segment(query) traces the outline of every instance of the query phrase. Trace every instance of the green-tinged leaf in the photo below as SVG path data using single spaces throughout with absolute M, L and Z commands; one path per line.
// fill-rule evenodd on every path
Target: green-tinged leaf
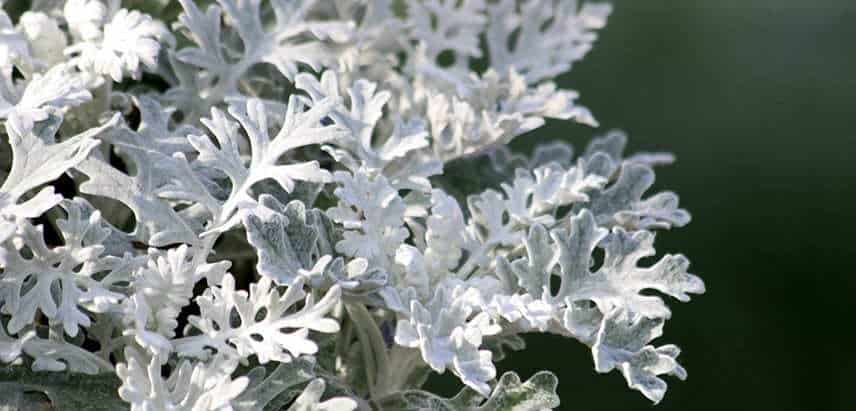
M 259 199 L 259 205 L 252 212 L 245 215 L 243 221 L 246 228 L 248 241 L 256 250 L 258 257 L 256 268 L 258 273 L 273 280 L 277 283 L 287 285 L 293 283 L 299 276 L 312 268 L 317 257 L 317 243 L 320 233 L 313 225 L 315 214 L 308 212 L 302 202 L 296 200 L 282 206 L 273 196 L 263 195 Z
M 301 391 L 301 386 L 315 377 L 313 370 L 315 366 L 314 362 L 304 357 L 296 359 L 289 363 L 278 363 L 272 371 L 268 372 L 262 366 L 254 368 L 247 373 L 250 382 L 246 390 L 232 403 L 237 411 L 259 411 L 264 410 L 275 411 L 280 409 L 293 400 Z
M 514 351 L 520 351 L 526 348 L 525 340 L 520 335 L 499 335 L 495 336 L 485 337 L 484 344 L 493 354 L 493 360 L 496 362 L 500 361 L 506 358 Z
M 250 381 L 249 385 L 245 390 L 232 404 L 236 411 L 276 411 L 287 410 L 320 411 L 353 410 L 356 402 L 350 398 L 353 394 L 334 376 L 324 370 L 310 357 L 300 357 L 289 363 L 278 363 L 275 368 L 258 366 L 250 370 L 246 375 Z M 319 402 L 324 393 L 331 398 L 323 402 Z
M 335 397 L 322 402 L 321 399 L 325 391 L 326 384 L 323 379 L 317 379 L 310 382 L 306 388 L 288 409 L 288 411 L 354 411 L 357 407 L 357 402 L 350 398 L 344 397 Z
M 114 374 L 85 375 L 70 373 L 44 372 L 33 372 L 24 367 L 1 367 L 0 372 L 0 409 L 12 411 L 39 410 L 72 411 L 123 411 L 128 409 L 128 405 L 119 398 L 117 391 L 120 381 Z
M 548 410 L 559 406 L 559 398 L 555 391 L 558 383 L 556 376 L 548 371 L 542 371 L 537 373 L 523 383 L 515 372 L 508 372 L 502 375 L 493 390 L 490 396 L 485 402 L 477 392 L 467 387 L 450 400 L 425 391 L 413 390 L 398 393 L 378 401 L 378 405 L 385 411 L 535 411 Z
M 387 369 L 390 365 L 387 353 L 387 348 L 383 336 L 375 321 L 364 305 L 360 304 L 346 304 L 347 311 L 351 319 L 355 324 L 354 329 L 356 332 L 362 354 L 363 364 L 368 382 L 369 391 L 375 396 L 378 390 L 383 388 L 383 381 L 387 373 Z

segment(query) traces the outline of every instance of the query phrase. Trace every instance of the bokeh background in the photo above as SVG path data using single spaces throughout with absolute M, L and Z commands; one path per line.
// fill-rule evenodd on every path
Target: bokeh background
M 703 276 L 709 291 L 688 304 L 672 303 L 673 314 L 660 343 L 674 343 L 684 348 L 680 360 L 690 373 L 686 383 L 672 378 L 665 400 L 654 407 L 640 393 L 628 389 L 618 371 L 604 376 L 594 373 L 590 352 L 583 346 L 559 337 L 529 336 L 529 347 L 498 364 L 499 371 L 517 370 L 523 378 L 545 368 L 559 375 L 563 410 L 855 410 L 856 354 L 852 329 L 856 324 L 856 267 L 853 225 L 856 189 L 856 1 L 802 0 L 617 0 L 614 13 L 594 50 L 558 82 L 581 92 L 580 102 L 590 108 L 603 126 L 601 131 L 557 121 L 514 142 L 513 147 L 527 153 L 533 143 L 559 137 L 581 148 L 592 136 L 614 127 L 628 131 L 631 150 L 670 151 L 678 156 L 675 165 L 657 169 L 657 188 L 675 190 L 694 219 L 688 227 L 658 234 L 658 252 L 684 253 L 692 260 L 691 271 Z M 452 391 L 445 381 L 431 381 L 439 388 Z

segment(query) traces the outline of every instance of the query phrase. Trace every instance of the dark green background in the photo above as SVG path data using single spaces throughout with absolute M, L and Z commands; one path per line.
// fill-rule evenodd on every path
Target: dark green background
M 856 1 L 724 1 L 720 0 L 668 1 L 632 0 L 614 2 L 615 10 L 595 49 L 560 80 L 561 86 L 580 90 L 581 100 L 603 124 L 600 131 L 556 121 L 530 135 L 518 137 L 513 146 L 526 152 L 533 142 L 561 137 L 581 148 L 592 135 L 615 127 L 629 132 L 631 150 L 661 150 L 676 153 L 677 164 L 658 170 L 657 188 L 675 190 L 694 219 L 688 227 L 658 234 L 658 252 L 685 253 L 692 262 L 691 269 L 705 280 L 708 292 L 687 304 L 672 302 L 673 318 L 667 323 L 662 343 L 676 343 L 684 349 L 680 359 L 689 372 L 688 381 L 669 380 L 669 390 L 663 403 L 653 407 L 640 393 L 629 390 L 620 374 L 596 375 L 589 352 L 583 345 L 559 337 L 531 336 L 528 349 L 498 364 L 500 371 L 516 369 L 524 378 L 541 369 L 550 369 L 560 377 L 561 410 L 854 410 L 853 385 L 856 381 L 856 348 L 853 337 L 856 289 L 852 222 L 856 195 L 856 25 Z

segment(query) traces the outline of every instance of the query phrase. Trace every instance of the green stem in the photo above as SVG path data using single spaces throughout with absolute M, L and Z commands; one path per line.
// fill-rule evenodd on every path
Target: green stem
M 367 377 L 370 397 L 377 398 L 385 393 L 386 377 L 390 363 L 384 340 L 379 328 L 369 312 L 363 304 L 355 303 L 346 303 L 345 307 L 350 317 L 354 323 L 363 358 L 363 363 Z

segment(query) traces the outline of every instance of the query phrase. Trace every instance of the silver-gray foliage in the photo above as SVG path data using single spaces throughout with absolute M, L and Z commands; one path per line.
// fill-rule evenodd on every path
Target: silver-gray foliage
M 544 370 L 525 380 L 512 371 L 498 376 L 496 362 L 525 348 L 524 333 L 550 333 L 577 340 L 590 350 L 596 372 L 618 371 L 630 387 L 656 403 L 665 397 L 667 376 L 687 378 L 675 345 L 657 342 L 671 313 L 666 300 L 684 302 L 706 290 L 682 254 L 655 257 L 655 231 L 682 227 L 691 220 L 673 192 L 652 192 L 656 167 L 675 160 L 667 153 L 624 154 L 627 135 L 614 130 L 592 140 L 578 155 L 562 140 L 538 145 L 531 156 L 510 152 L 505 143 L 554 119 L 599 126 L 576 92 L 553 82 L 591 50 L 612 9 L 609 4 L 568 0 L 233 0 L 197 1 L 45 0 L 0 2 L 0 182 L 0 409 L 20 409 L 48 400 L 55 409 L 208 410 L 398 410 L 539 411 L 559 408 L 556 376 Z M 448 399 L 422 389 L 429 375 L 448 371 L 463 385 L 460 393 Z M 474 190 L 455 184 L 463 178 L 443 170 L 466 169 L 492 183 Z

